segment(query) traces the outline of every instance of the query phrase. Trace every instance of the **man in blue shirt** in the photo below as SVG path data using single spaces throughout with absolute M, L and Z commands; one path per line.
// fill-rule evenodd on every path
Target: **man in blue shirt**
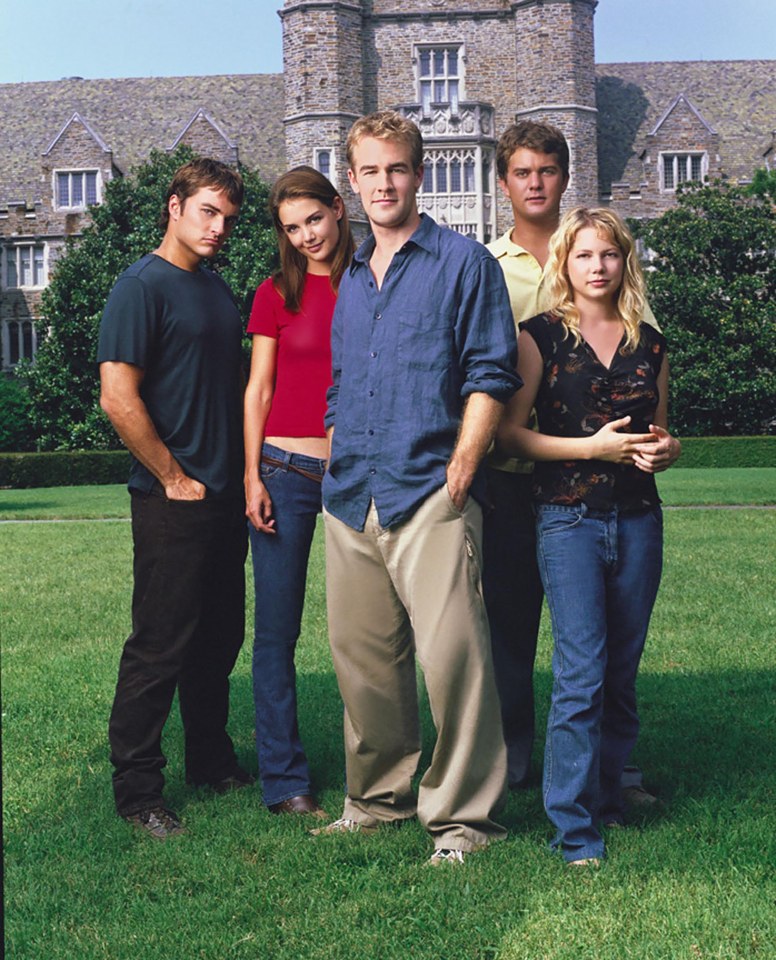
M 364 831 L 417 815 L 436 843 L 431 863 L 461 863 L 465 855 L 505 835 L 493 817 L 506 792 L 506 760 L 481 587 L 482 480 L 478 468 L 490 444 L 504 404 L 518 387 L 514 325 L 501 269 L 487 250 L 419 214 L 415 197 L 423 176 L 421 134 L 415 125 L 390 110 L 362 118 L 351 129 L 347 144 L 350 181 L 369 219 L 373 235 L 362 244 L 341 283 L 333 324 L 333 379 L 326 418 L 332 453 L 323 488 L 326 522 L 329 631 L 334 663 L 345 706 L 347 797 L 342 818 L 315 833 Z M 416 801 L 411 785 L 421 750 L 414 651 L 423 667 L 437 738 L 431 764 L 422 779 Z

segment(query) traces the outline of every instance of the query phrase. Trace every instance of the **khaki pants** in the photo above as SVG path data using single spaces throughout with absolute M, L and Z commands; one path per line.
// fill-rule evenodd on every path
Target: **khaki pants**
M 470 497 L 462 514 L 456 509 L 444 486 L 428 497 L 408 521 L 391 530 L 381 528 L 372 503 L 363 534 L 325 513 L 329 634 L 334 664 L 345 709 L 345 744 L 348 793 L 343 816 L 367 824 L 405 819 L 416 814 L 435 840 L 435 847 L 473 851 L 506 834 L 491 817 L 504 802 L 506 787 L 506 756 L 491 657 L 489 631 L 482 597 L 480 564 L 482 519 L 479 505 Z M 432 761 L 421 782 L 416 802 L 410 783 L 419 762 L 421 744 L 415 666 L 415 652 L 423 670 L 437 736 Z

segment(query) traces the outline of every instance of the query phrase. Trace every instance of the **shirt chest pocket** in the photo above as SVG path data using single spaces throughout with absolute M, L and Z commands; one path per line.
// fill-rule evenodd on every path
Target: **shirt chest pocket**
M 401 368 L 415 372 L 449 370 L 455 363 L 455 349 L 454 330 L 449 317 L 428 311 L 408 312 L 400 315 L 398 329 L 398 356 Z

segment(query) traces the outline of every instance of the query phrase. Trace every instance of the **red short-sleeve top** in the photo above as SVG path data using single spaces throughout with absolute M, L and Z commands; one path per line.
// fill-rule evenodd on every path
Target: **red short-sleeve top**
M 273 338 L 278 341 L 275 385 L 271 409 L 265 428 L 265 435 L 280 437 L 325 437 L 324 421 L 327 388 L 332 384 L 331 323 L 336 300 L 329 277 L 307 274 L 299 312 L 290 313 L 270 278 L 264 281 L 256 290 L 247 332 Z

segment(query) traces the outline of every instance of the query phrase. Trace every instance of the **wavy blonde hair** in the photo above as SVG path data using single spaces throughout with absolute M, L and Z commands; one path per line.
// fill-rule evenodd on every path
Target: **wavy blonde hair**
M 568 258 L 580 230 L 591 227 L 601 236 L 605 236 L 621 251 L 624 261 L 623 278 L 614 303 L 618 315 L 624 324 L 626 336 L 623 352 L 630 353 L 638 346 L 641 334 L 640 328 L 645 304 L 645 286 L 643 274 L 632 235 L 623 221 L 615 212 L 607 208 L 595 208 L 577 207 L 566 213 L 549 242 L 549 257 L 546 270 L 548 280 L 549 310 L 561 319 L 567 334 L 574 336 L 575 346 L 580 340 L 579 326 L 580 314 L 573 301 L 574 292 L 569 280 L 567 268 Z

